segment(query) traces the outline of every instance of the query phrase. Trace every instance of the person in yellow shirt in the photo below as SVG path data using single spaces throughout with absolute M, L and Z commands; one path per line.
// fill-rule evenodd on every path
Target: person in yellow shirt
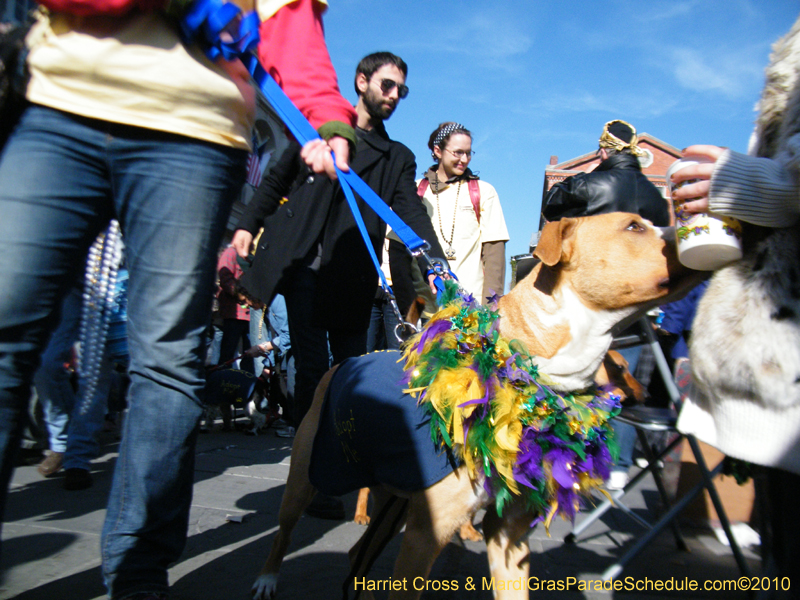
M 41 2 L 51 10 L 43 13 L 27 38 L 30 79 L 27 89 L 29 105 L 4 147 L 0 162 L 0 278 L 5 286 L 0 307 L 0 517 L 19 442 L 31 380 L 48 337 L 58 321 L 58 307 L 69 286 L 82 271 L 90 244 L 113 217 L 121 224 L 129 273 L 128 329 L 130 356 L 128 409 L 101 541 L 104 578 L 111 600 L 164 600 L 169 592 L 167 567 L 178 559 L 185 545 L 194 471 L 194 453 L 204 385 L 204 332 L 209 324 L 216 257 L 231 206 L 243 184 L 253 118 L 254 95 L 246 69 L 239 61 L 209 60 L 199 45 L 183 43 L 176 22 L 165 14 L 162 0 L 48 0 Z M 320 140 L 307 146 L 302 157 L 317 173 L 333 170 L 330 149 L 347 170 L 348 132 L 354 142 L 355 111 L 340 94 L 322 34 L 321 16 L 325 5 L 317 0 L 264 0 L 258 3 L 262 18 L 260 54 L 262 62 L 320 131 L 332 119 L 329 142 Z M 103 337 L 106 324 L 94 319 L 85 336 Z

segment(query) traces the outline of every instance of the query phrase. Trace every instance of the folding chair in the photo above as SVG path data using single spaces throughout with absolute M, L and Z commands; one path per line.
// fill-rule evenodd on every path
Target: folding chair
M 575 543 L 579 535 L 611 508 L 616 507 L 648 530 L 644 535 L 637 539 L 631 548 L 601 575 L 604 580 L 616 578 L 628 563 L 655 539 L 667 526 L 671 526 L 679 549 L 686 551 L 687 547 L 677 524 L 677 516 L 705 489 L 708 493 L 742 575 L 749 576 L 750 571 L 739 546 L 731 531 L 730 524 L 712 479 L 723 469 L 723 460 L 712 469 L 708 469 L 699 445 L 694 436 L 680 433 L 676 427 L 678 412 L 673 408 L 660 408 L 637 406 L 623 408 L 616 421 L 634 426 L 648 463 L 620 490 L 612 491 L 610 499 L 606 498 L 566 536 L 565 543 Z M 683 439 L 687 439 L 701 474 L 701 480 L 672 505 L 666 491 L 659 464 Z M 612 347 L 618 348 L 645 343 L 651 347 L 659 371 L 671 400 L 671 406 L 680 407 L 680 395 L 664 355 L 649 321 L 646 317 L 640 320 L 639 334 L 616 339 Z M 622 501 L 625 495 L 637 487 L 648 473 L 652 474 L 662 501 L 668 510 L 654 523 L 650 523 L 629 509 Z M 675 438 L 662 449 L 658 449 L 648 441 L 647 432 L 666 432 Z

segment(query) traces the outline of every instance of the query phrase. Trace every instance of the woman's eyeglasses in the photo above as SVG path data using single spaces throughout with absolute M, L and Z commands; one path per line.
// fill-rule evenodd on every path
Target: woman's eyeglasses
M 380 80 L 380 88 L 384 94 L 389 94 L 396 86 L 398 89 L 398 96 L 401 100 L 408 96 L 409 89 L 405 84 L 399 84 L 391 79 L 385 78 Z
M 454 151 L 446 148 L 446 150 L 452 154 L 455 158 L 459 159 L 465 158 L 470 159 L 476 153 L 473 151 L 458 150 Z

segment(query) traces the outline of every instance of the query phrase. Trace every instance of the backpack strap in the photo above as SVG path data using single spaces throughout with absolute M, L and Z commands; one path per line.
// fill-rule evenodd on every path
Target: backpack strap
M 471 201 L 478 223 L 480 223 L 480 191 L 478 181 L 477 179 L 468 179 L 468 188 Z M 429 182 L 427 178 L 423 177 L 418 185 L 417 194 L 422 198 L 429 185 Z
M 480 205 L 480 193 L 479 184 L 477 179 L 469 179 L 468 184 L 469 194 L 478 223 L 480 223 L 481 216 Z

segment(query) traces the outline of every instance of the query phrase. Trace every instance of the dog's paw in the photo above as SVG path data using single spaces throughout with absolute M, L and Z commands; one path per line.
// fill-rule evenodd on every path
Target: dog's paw
M 354 517 L 354 522 L 360 525 L 364 525 L 365 526 L 369 524 L 370 523 L 370 519 L 369 515 L 365 514 L 360 514 L 356 513 Z
M 278 577 L 277 573 L 270 573 L 268 574 L 262 574 L 258 576 L 251 589 L 252 596 L 253 600 L 269 600 L 275 597 L 277 585 Z
M 466 522 L 460 529 L 459 533 L 459 537 L 463 540 L 478 542 L 483 540 L 483 535 L 478 531 L 474 527 L 471 522 Z

